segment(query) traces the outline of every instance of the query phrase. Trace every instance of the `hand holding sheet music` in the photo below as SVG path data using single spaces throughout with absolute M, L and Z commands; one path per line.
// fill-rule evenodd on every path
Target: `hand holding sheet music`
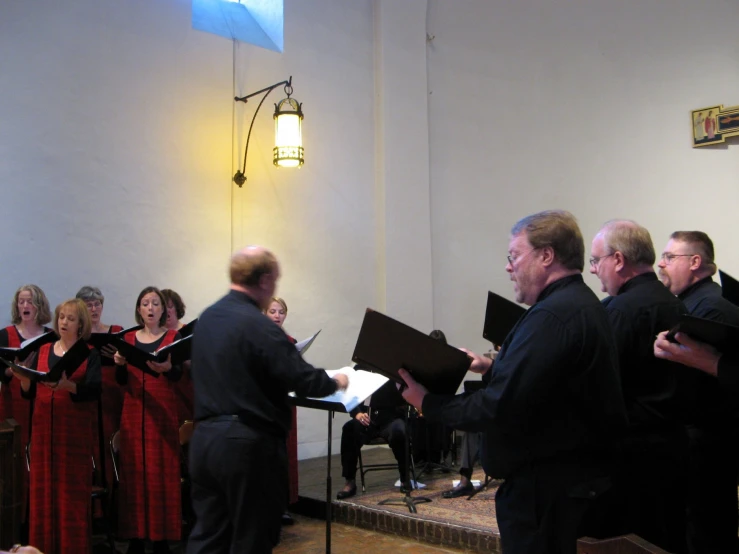
M 349 413 L 389 380 L 383 375 L 362 370 L 356 370 L 350 367 L 344 367 L 337 370 L 326 370 L 327 374 L 333 378 L 338 374 L 342 374 L 348 378 L 349 384 L 345 391 L 340 390 L 329 396 L 322 398 L 310 398 L 300 399 L 294 397 L 293 402 L 302 406 Z
M 48 332 L 23 342 L 20 347 L 0 347 L 0 358 L 7 360 L 26 360 L 31 353 L 36 351 L 43 345 L 56 340 L 57 336 L 54 331 L 48 331 Z
M 4 359 L 0 358 L 0 362 L 4 364 L 12 370 L 14 374 L 20 378 L 34 382 L 51 383 L 58 383 L 64 374 L 69 379 L 81 364 L 89 357 L 89 349 L 84 340 L 78 340 L 61 358 L 51 369 L 48 373 L 38 371 Z

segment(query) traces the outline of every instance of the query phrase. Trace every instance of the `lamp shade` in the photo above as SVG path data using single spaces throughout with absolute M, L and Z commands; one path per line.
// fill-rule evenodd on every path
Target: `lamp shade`
M 292 98 L 288 97 L 276 104 L 274 116 L 275 124 L 275 146 L 273 150 L 273 164 L 282 167 L 301 167 L 304 162 L 304 155 L 302 143 L 302 124 L 303 114 L 301 109 L 302 105 Z

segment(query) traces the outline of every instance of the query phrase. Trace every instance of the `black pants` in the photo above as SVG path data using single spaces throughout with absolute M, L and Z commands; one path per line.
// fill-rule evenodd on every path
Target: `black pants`
M 579 529 L 590 504 L 591 490 L 585 482 L 594 472 L 571 465 L 534 465 L 518 470 L 513 476 L 507 477 L 496 493 L 496 511 L 503 551 L 507 554 L 575 554 Z
M 690 554 L 732 554 L 737 552 L 737 536 L 739 517 L 737 506 L 737 436 L 733 430 L 717 423 L 713 428 L 693 426 L 688 427 L 690 453 L 689 458 L 688 477 L 684 482 L 687 505 L 687 531 L 688 547 Z
M 364 444 L 379 436 L 387 441 L 398 463 L 401 480 L 406 479 L 405 424 L 404 420 L 399 418 L 382 421 L 377 425 L 372 422 L 369 426 L 365 426 L 357 420 L 353 418 L 342 427 L 341 449 L 342 475 L 346 480 L 354 480 L 356 476 L 359 451 Z
M 269 554 L 279 542 L 281 519 L 287 505 L 288 468 L 285 440 L 255 430 L 239 422 L 206 422 L 197 423 L 190 445 L 190 465 L 193 507 L 197 521 L 187 543 L 186 554 Z

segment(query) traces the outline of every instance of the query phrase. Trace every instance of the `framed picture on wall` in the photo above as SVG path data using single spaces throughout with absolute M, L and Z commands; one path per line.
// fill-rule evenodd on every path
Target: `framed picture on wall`
M 719 105 L 691 111 L 691 120 L 693 131 L 693 146 L 696 147 L 720 143 L 724 141 L 723 135 L 719 131 L 719 116 L 722 106 Z

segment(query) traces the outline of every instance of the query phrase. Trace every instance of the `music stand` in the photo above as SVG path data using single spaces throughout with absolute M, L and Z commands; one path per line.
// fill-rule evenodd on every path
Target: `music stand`
M 384 499 L 377 504 L 380 505 L 404 505 L 409 509 L 410 513 L 417 513 L 416 504 L 424 503 L 428 503 L 432 501 L 429 497 L 412 497 L 411 494 L 414 485 L 418 486 L 418 476 L 414 475 L 415 479 L 415 483 L 409 479 L 409 470 L 411 462 L 410 451 L 409 431 L 408 424 L 411 407 L 412 406 L 408 405 L 404 414 L 405 424 L 405 444 L 406 456 L 403 481 L 400 486 L 410 485 L 405 489 L 404 495 L 401 499 L 393 498 Z
M 339 391 L 322 399 L 297 397 L 291 394 L 289 398 L 293 405 L 327 411 L 328 418 L 327 431 L 327 452 L 326 497 L 326 553 L 330 554 L 331 550 L 332 491 L 331 465 L 332 445 L 332 422 L 335 412 L 348 413 L 355 407 L 360 404 L 388 380 L 380 376 L 370 374 L 365 371 L 357 371 L 350 368 L 342 368 L 342 370 L 332 370 L 326 372 L 331 376 L 341 371 L 349 374 L 349 386 L 346 391 Z

